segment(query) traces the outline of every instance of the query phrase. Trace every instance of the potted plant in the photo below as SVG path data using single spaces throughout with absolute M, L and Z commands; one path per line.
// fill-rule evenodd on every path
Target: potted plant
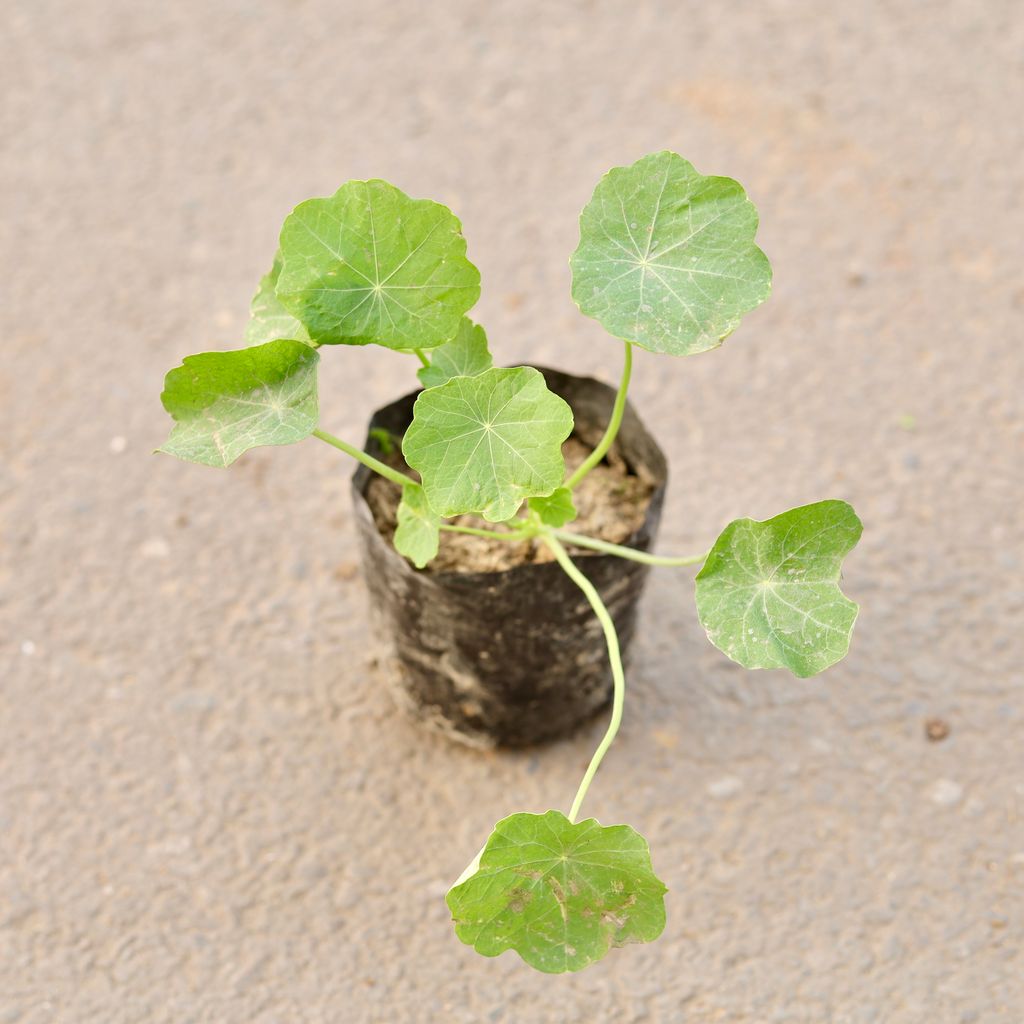
M 617 391 L 551 370 L 494 366 L 483 329 L 465 316 L 479 296 L 479 274 L 468 259 L 459 221 L 443 205 L 411 198 L 382 180 L 347 182 L 332 196 L 301 203 L 284 222 L 277 257 L 255 296 L 244 349 L 191 355 L 167 375 L 161 401 L 176 423 L 161 451 L 221 468 L 252 447 L 317 438 L 358 460 L 354 489 L 367 578 L 378 614 L 390 627 L 404 699 L 422 717 L 475 742 L 524 743 L 562 733 L 612 698 L 611 720 L 567 811 L 512 814 L 501 821 L 447 896 L 458 938 L 489 957 L 514 948 L 529 965 L 546 972 L 578 971 L 625 943 L 653 940 L 665 927 L 664 886 L 654 873 L 647 843 L 632 827 L 579 819 L 581 804 L 622 719 L 625 681 L 619 632 L 632 633 L 635 605 L 649 565 L 696 566 L 696 611 L 713 645 L 746 668 L 786 668 L 801 678 L 816 674 L 846 655 L 858 607 L 839 591 L 842 559 L 858 541 L 862 526 L 849 504 L 831 499 L 784 512 L 762 523 L 743 518 L 729 524 L 706 554 L 674 558 L 651 554 L 666 477 L 663 457 L 626 402 L 634 349 L 685 357 L 716 348 L 770 292 L 771 266 L 754 241 L 758 215 L 737 181 L 701 175 L 679 155 L 663 151 L 607 173 L 580 217 L 580 243 L 571 259 L 573 300 L 622 343 L 623 370 Z M 373 343 L 416 358 L 421 389 L 376 413 L 363 449 L 320 428 L 316 375 L 323 348 Z

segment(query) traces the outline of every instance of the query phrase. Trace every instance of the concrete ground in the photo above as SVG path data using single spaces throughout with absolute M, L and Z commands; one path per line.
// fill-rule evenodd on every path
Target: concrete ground
M 737 1022 L 1019 1024 L 1024 1018 L 1024 778 L 1021 278 L 1024 15 L 1013 0 L 825 5 L 799 0 L 728 4 L 646 2 L 354 4 L 344 0 L 11 1 L 2 12 L 2 368 L 0 372 L 0 1023 L 327 1022 Z M 395 713 L 373 662 L 342 456 L 315 442 L 251 453 L 227 473 L 150 455 L 169 426 L 158 400 L 163 374 L 189 352 L 239 345 L 249 299 L 289 208 L 350 178 L 380 176 L 456 209 L 485 282 L 478 313 L 502 362 L 528 359 L 613 378 L 619 347 L 571 306 L 567 263 L 580 209 L 603 170 L 664 147 L 744 182 L 762 214 L 761 242 L 775 264 L 775 295 L 719 351 L 691 359 L 639 358 L 633 395 L 674 464 L 660 549 L 699 550 L 734 516 L 762 517 L 826 495 L 850 499 L 867 525 L 845 581 L 863 611 L 849 659 L 815 681 L 740 671 L 707 644 L 695 619 L 690 572 L 658 571 L 647 595 L 622 736 L 591 792 L 586 809 L 606 822 L 628 821 L 650 837 L 656 869 L 671 888 L 666 934 L 573 977 L 532 974 L 513 954 L 486 961 L 455 941 L 442 895 L 500 816 L 567 805 L 602 725 L 565 744 L 526 754 L 478 754 L 423 733 Z M 413 361 L 382 351 L 329 351 L 321 387 L 324 426 L 357 442 L 370 410 L 412 386 Z

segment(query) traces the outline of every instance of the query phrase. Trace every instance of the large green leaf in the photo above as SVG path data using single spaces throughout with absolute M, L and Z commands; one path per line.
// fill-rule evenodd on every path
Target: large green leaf
M 318 412 L 316 372 L 318 353 L 308 345 L 296 340 L 280 340 L 238 351 L 204 353 L 185 357 L 183 365 L 167 373 L 161 401 L 176 423 L 161 450 L 182 459 L 220 467 L 227 466 L 253 446 L 290 444 L 308 437 L 317 426 Z
M 527 367 L 489 369 L 474 377 L 454 377 L 443 385 L 425 390 L 415 401 L 413 422 L 404 436 L 402 449 L 408 464 L 419 472 L 431 508 L 442 518 L 477 512 L 490 521 L 503 521 L 513 516 L 525 498 L 549 494 L 561 483 L 564 471 L 561 446 L 574 425 L 571 409 L 561 398 L 549 391 L 539 370 Z
M 287 310 L 283 306 L 277 298 L 275 291 L 281 268 L 281 259 L 279 251 L 275 257 L 272 268 L 261 280 L 250 307 L 250 320 L 245 331 L 245 340 L 248 345 L 253 346 L 279 339 L 292 339 L 311 343 L 310 336 L 304 325 Z
M 571 258 L 573 298 L 583 313 L 598 320 L 610 333 L 655 352 L 686 356 L 717 347 L 737 326 L 742 316 L 768 298 L 772 273 L 767 258 L 753 243 L 759 216 L 740 185 L 733 179 L 700 175 L 689 162 L 667 150 L 643 158 L 633 165 L 611 169 L 599 184 L 580 217 L 580 244 Z
M 418 376 L 424 387 L 438 386 L 455 376 L 474 376 L 490 368 L 493 364 L 484 329 L 465 316 L 455 337 L 430 353 L 430 365 L 418 370 Z
M 397 551 L 414 563 L 417 568 L 422 568 L 436 556 L 439 548 L 439 532 L 440 520 L 430 509 L 422 488 L 416 484 L 403 487 L 402 497 L 397 510 L 397 525 L 394 537 L 394 545 Z
M 828 500 L 793 509 L 764 522 L 741 518 L 729 524 L 717 540 L 696 580 L 696 599 L 699 618 L 714 645 L 746 668 L 787 668 L 800 678 L 814 675 L 841 659 L 847 652 L 858 606 L 843 595 L 838 585 L 843 557 L 856 545 L 863 527 L 851 506 L 842 501 Z
M 479 297 L 479 272 L 468 260 L 459 220 L 445 207 L 427 200 L 414 200 L 383 180 L 346 182 L 332 197 L 313 199 L 299 205 L 285 221 L 280 239 L 283 264 L 275 292 L 281 304 L 303 323 L 317 343 L 363 344 L 370 341 L 395 349 L 434 348 L 456 335 L 462 317 Z
M 459 939 L 487 957 L 513 949 L 532 967 L 548 973 L 578 971 L 605 956 L 611 948 L 658 938 L 665 926 L 664 885 L 654 874 L 647 841 L 628 825 L 602 826 L 592 818 L 574 825 L 557 810 L 542 814 L 516 813 L 498 822 L 482 853 L 476 873 L 450 890 L 447 899 Z

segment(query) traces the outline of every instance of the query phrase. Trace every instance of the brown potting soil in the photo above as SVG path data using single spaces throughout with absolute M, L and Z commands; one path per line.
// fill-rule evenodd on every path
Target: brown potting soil
M 613 446 L 607 457 L 591 471 L 572 492 L 578 516 L 566 529 L 612 543 L 623 543 L 642 525 L 654 488 L 650 480 L 633 472 Z M 522 564 L 549 561 L 554 558 L 549 549 L 537 539 L 521 542 L 512 542 L 442 531 L 438 556 L 425 568 L 430 572 L 497 572 Z M 379 530 L 390 542 L 394 533 L 401 488 L 383 477 L 375 476 L 367 487 L 366 498 Z M 568 474 L 580 465 L 592 449 L 574 434 L 562 446 Z M 502 530 L 501 526 L 472 515 L 464 515 L 451 520 L 453 525 Z M 405 463 L 397 443 L 392 452 L 380 457 L 394 467 L 415 476 Z

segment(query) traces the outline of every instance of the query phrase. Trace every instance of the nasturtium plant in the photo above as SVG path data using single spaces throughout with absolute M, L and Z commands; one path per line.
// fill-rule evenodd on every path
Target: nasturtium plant
M 604 634 L 614 685 L 610 723 L 576 791 L 569 812 L 514 813 L 502 820 L 447 895 L 457 937 L 487 957 L 514 949 L 529 966 L 550 973 L 581 970 L 619 945 L 655 940 L 665 926 L 665 885 L 654 872 L 647 843 L 632 827 L 579 819 L 582 803 L 623 718 L 625 677 L 615 625 L 597 589 L 570 554 L 574 549 L 594 550 L 651 565 L 703 565 L 696 577 L 696 613 L 713 644 L 747 668 L 784 668 L 801 678 L 821 672 L 846 654 L 858 607 L 839 590 L 842 561 L 860 538 L 861 524 L 850 505 L 834 499 L 794 508 L 761 522 L 743 518 L 728 524 L 707 554 L 674 557 L 649 554 L 564 529 L 577 517 L 573 491 L 610 450 L 622 422 L 635 348 L 682 357 L 717 347 L 769 293 L 772 278 L 768 260 L 755 243 L 758 213 L 737 181 L 701 175 L 679 155 L 663 151 L 607 173 L 580 217 L 580 242 L 571 259 L 572 295 L 577 305 L 623 344 L 623 371 L 605 434 L 576 470 L 567 474 L 561 448 L 573 429 L 572 411 L 533 367 L 495 367 L 484 330 L 466 316 L 479 296 L 479 274 L 467 256 L 459 220 L 441 204 L 413 199 L 383 180 L 347 182 L 333 196 L 301 203 L 284 223 L 276 256 L 253 301 L 245 348 L 189 356 L 167 375 L 162 399 L 175 424 L 161 450 L 191 461 L 225 467 L 252 446 L 293 443 L 312 436 L 344 452 L 402 488 L 393 545 L 419 570 L 429 570 L 444 531 L 544 544 L 591 606 Z M 403 438 L 374 433 L 386 459 L 400 449 L 418 479 L 320 428 L 316 376 L 321 346 L 372 344 L 414 356 L 422 389 Z M 501 525 L 495 530 L 451 522 L 464 513 Z

